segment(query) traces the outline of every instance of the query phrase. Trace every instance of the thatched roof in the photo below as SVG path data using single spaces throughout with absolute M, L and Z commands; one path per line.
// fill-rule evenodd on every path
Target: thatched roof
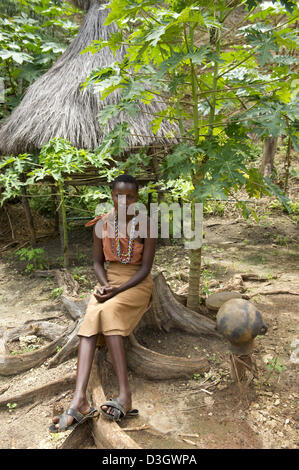
M 118 50 L 115 57 L 108 47 L 103 49 L 95 54 L 90 53 L 80 54 L 92 41 L 101 38 L 106 39 L 117 30 L 116 25 L 103 26 L 109 10 L 99 10 L 99 5 L 106 2 L 99 0 L 74 0 L 73 3 L 84 10 L 88 10 L 81 28 L 77 36 L 57 61 L 48 71 L 29 86 L 22 101 L 7 119 L 0 125 L 0 155 L 15 155 L 26 152 L 33 152 L 39 149 L 52 138 L 59 137 L 67 139 L 75 147 L 93 150 L 100 145 L 104 133 L 108 133 L 118 123 L 124 121 L 129 123 L 131 135 L 128 142 L 131 148 L 142 145 L 164 146 L 174 142 L 173 138 L 168 139 L 166 136 L 178 134 L 178 129 L 167 122 L 163 123 L 157 135 L 152 134 L 150 122 L 153 118 L 152 113 L 163 110 L 163 104 L 153 103 L 149 106 L 143 105 L 142 109 L 146 113 L 141 113 L 135 118 L 131 118 L 126 114 L 112 120 L 103 131 L 98 123 L 97 114 L 105 105 L 119 102 L 119 92 L 115 92 L 103 100 L 90 89 L 81 90 L 80 86 L 94 69 L 108 65 L 116 60 L 120 60 L 125 53 L 125 49 Z

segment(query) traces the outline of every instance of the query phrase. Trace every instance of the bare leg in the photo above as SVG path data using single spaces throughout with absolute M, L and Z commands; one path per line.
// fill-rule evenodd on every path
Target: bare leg
M 86 397 L 86 392 L 91 370 L 93 360 L 96 347 L 98 334 L 88 337 L 80 337 L 80 341 L 78 353 L 77 367 L 76 384 L 75 390 L 72 401 L 69 407 L 79 411 L 83 414 L 88 414 L 90 407 Z M 72 422 L 74 417 L 69 416 L 67 422 L 69 426 Z M 58 423 L 60 417 L 54 417 L 53 420 L 54 423 Z
M 126 411 L 130 411 L 132 406 L 131 397 L 131 393 L 129 384 L 128 380 L 127 369 L 126 357 L 123 338 L 119 335 L 110 335 L 104 337 L 110 354 L 115 372 L 118 380 L 119 388 L 119 394 L 118 398 L 119 402 L 123 405 Z M 107 407 L 103 407 L 103 410 L 113 415 L 113 408 Z

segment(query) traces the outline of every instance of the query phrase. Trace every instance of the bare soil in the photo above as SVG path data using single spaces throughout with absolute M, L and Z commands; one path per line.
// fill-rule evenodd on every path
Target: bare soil
M 205 217 L 202 276 L 203 284 L 202 298 L 215 291 L 236 274 L 253 273 L 267 279 L 262 282 L 256 281 L 244 282 L 244 290 L 260 311 L 268 328 L 267 335 L 255 339 L 254 355 L 259 371 L 259 379 L 254 379 L 243 392 L 231 379 L 228 344 L 205 338 L 193 336 L 174 330 L 167 334 L 150 328 L 138 332 L 138 340 L 145 346 L 158 352 L 189 357 L 207 357 L 211 369 L 204 377 L 194 376 L 186 380 L 150 381 L 129 372 L 133 396 L 133 406 L 139 409 L 140 417 L 120 423 L 122 428 L 139 428 L 145 425 L 145 429 L 127 432 L 137 443 L 146 449 L 248 449 L 298 449 L 298 377 L 294 341 L 299 340 L 298 323 L 299 278 L 298 273 L 298 226 L 283 213 L 273 213 L 263 218 L 260 225 L 240 219 L 232 212 L 224 217 Z M 76 371 L 76 356 L 52 369 L 47 369 L 47 361 L 40 366 L 15 376 L 0 377 L 0 399 L 7 397 L 9 406 L 0 409 L 0 449 L 54 449 L 61 445 L 67 433 L 52 435 L 48 431 L 54 407 L 62 409 L 68 407 L 72 394 L 72 388 L 45 400 L 22 406 L 8 401 L 10 397 L 65 376 Z M 0 265 L 0 316 L 2 329 L 20 327 L 28 320 L 48 320 L 67 327 L 73 321 L 57 299 L 50 295 L 57 286 L 54 279 L 25 274 L 24 265 L 13 257 L 15 249 L 2 251 Z M 72 271 L 77 274 L 82 298 L 89 294 L 95 282 L 91 259 L 92 236 L 90 231 L 79 225 L 71 234 Z M 164 269 L 164 274 L 174 292 L 186 293 L 188 270 L 188 251 L 181 245 L 159 245 L 156 255 L 154 269 Z M 50 260 L 50 268 L 59 267 L 60 245 L 58 238 L 40 239 L 38 246 L 45 249 Z M 104 385 L 106 396 L 116 396 L 118 387 L 111 369 Z M 92 437 L 88 434 L 82 448 L 94 448 Z M 276 367 L 268 369 L 266 364 L 276 359 Z M 268 293 L 275 290 L 283 293 Z

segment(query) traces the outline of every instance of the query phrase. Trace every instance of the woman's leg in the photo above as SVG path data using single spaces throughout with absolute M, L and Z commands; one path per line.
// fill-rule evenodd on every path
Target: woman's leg
M 105 339 L 112 361 L 114 370 L 116 374 L 118 380 L 119 388 L 119 394 L 118 398 L 119 402 L 123 405 L 126 411 L 131 410 L 132 406 L 131 397 L 131 393 L 128 380 L 127 369 L 126 357 L 124 345 L 123 337 L 119 335 L 106 335 Z M 103 410 L 113 415 L 113 408 L 107 407 L 103 407 Z
M 88 337 L 81 336 L 80 341 L 78 352 L 77 368 L 76 383 L 75 391 L 73 397 L 70 407 L 81 412 L 82 414 L 86 414 L 90 411 L 90 406 L 87 400 L 86 396 L 86 392 L 91 370 L 93 360 L 96 347 L 98 334 Z M 73 422 L 73 417 L 69 415 L 67 424 L 69 425 Z M 58 423 L 60 417 L 54 417 L 53 420 L 54 423 Z

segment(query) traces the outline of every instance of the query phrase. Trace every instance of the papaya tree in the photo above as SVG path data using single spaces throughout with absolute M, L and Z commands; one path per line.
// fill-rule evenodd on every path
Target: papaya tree
M 94 41 L 87 50 L 96 52 L 107 46 L 114 51 L 121 47 L 126 47 L 127 52 L 122 62 L 115 62 L 107 67 L 94 71 L 83 86 L 93 85 L 102 99 L 117 88 L 121 94 L 119 104 L 106 107 L 98 118 L 104 127 L 110 119 L 118 116 L 120 112 L 135 115 L 142 102 L 162 101 L 168 105 L 163 112 L 152 116 L 152 129 L 156 133 L 164 119 L 179 123 L 180 134 L 172 152 L 163 161 L 160 171 L 165 181 L 182 178 L 190 183 L 189 198 L 193 204 L 202 203 L 210 198 L 226 199 L 243 187 L 251 198 L 274 194 L 287 206 L 287 200 L 282 191 L 250 164 L 250 156 L 254 151 L 250 135 L 254 132 L 262 137 L 286 135 L 297 149 L 297 118 L 294 92 L 296 67 L 294 52 L 297 46 L 295 30 L 298 13 L 296 3 L 292 1 L 259 2 L 254 0 L 216 0 L 212 2 L 205 0 L 171 0 L 167 1 L 147 0 L 113 0 L 102 7 L 111 9 L 105 24 L 115 21 L 120 30 L 107 40 Z M 196 310 L 198 305 L 201 249 L 190 249 L 190 265 L 188 306 Z M 236 202 L 245 217 L 255 212 L 242 201 Z

